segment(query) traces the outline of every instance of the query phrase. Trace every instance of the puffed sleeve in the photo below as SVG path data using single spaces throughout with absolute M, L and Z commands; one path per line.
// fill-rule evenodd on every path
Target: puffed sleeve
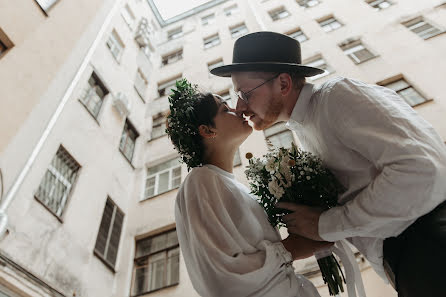
M 194 287 L 201 296 L 299 296 L 299 286 L 291 265 L 292 261 L 291 255 L 284 247 L 280 240 L 273 242 L 258 236 L 259 240 L 255 243 L 251 240 L 253 232 L 259 233 L 259 225 L 249 206 L 235 190 L 226 184 L 224 178 L 206 168 L 199 168 L 190 174 L 184 183 L 177 198 L 175 215 L 179 240 L 188 272 Z M 320 296 L 316 293 L 310 296 Z

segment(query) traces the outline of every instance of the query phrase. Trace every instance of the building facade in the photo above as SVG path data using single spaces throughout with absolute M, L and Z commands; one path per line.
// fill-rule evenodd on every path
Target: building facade
M 446 5 L 445 1 L 359 0 L 213 0 L 168 20 L 163 20 L 153 0 L 89 1 L 19 1 L 17 5 L 0 2 L 0 82 L 3 96 L 0 102 L 2 122 L 0 156 L 3 196 L 0 202 L 0 215 L 7 214 L 6 232 L 0 243 L 0 296 L 198 296 L 189 279 L 175 233 L 174 204 L 177 189 L 188 173 L 164 132 L 169 92 L 177 79 L 184 77 L 204 90 L 219 94 L 234 106 L 236 99 L 230 79 L 211 76 L 208 69 L 231 62 L 233 42 L 243 34 L 263 30 L 287 34 L 301 42 L 303 64 L 323 68 L 326 72 L 308 81 L 317 85 L 336 76 L 345 76 L 394 89 L 446 139 L 446 100 L 441 87 L 441 79 L 446 76 L 446 61 L 442 55 L 446 48 Z M 263 131 L 255 131 L 240 148 L 234 162 L 234 174 L 244 183 L 245 153 L 250 152 L 259 157 L 267 151 L 267 142 L 281 147 L 300 142 L 282 123 Z M 376 275 L 363 257 L 357 254 L 368 296 L 396 296 L 395 292 Z M 317 286 L 322 296 L 329 296 L 313 258 L 294 262 L 296 271 L 304 274 Z M 25 15 L 21 24 L 15 19 Z

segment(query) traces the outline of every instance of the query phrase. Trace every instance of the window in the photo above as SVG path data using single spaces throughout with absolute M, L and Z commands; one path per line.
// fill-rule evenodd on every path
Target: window
M 329 17 L 328 19 L 323 20 L 319 20 L 318 22 L 325 32 L 330 32 L 342 27 L 342 24 L 339 22 L 333 17 Z
M 148 87 L 148 81 L 144 74 L 140 68 L 138 68 L 136 74 L 134 84 L 135 89 L 140 97 L 144 100 L 145 98 L 145 94 Z
M 127 118 L 125 124 L 122 134 L 119 148 L 129 162 L 131 162 L 133 157 L 136 139 L 137 139 L 139 135 L 138 133 L 131 123 L 130 123 Z
M 313 80 L 329 75 L 329 74 L 334 72 L 332 68 L 327 64 L 325 60 L 322 56 L 318 55 L 307 60 L 304 64 L 304 66 L 315 67 L 325 70 L 325 72 L 311 77 L 308 77 L 308 79 Z
M 122 10 L 121 13 L 122 16 L 130 29 L 131 30 L 133 30 L 135 24 L 136 18 L 129 5 L 127 3 Z
M 147 169 L 147 175 L 145 193 L 145 198 L 150 198 L 160 194 L 171 190 L 179 187 L 181 183 L 181 168 L 180 163 L 178 158 L 176 158 L 171 160 L 153 167 Z
M 368 4 L 376 10 L 381 10 L 389 7 L 393 4 L 389 1 L 385 0 L 367 0 Z
M 53 213 L 58 217 L 60 217 L 66 204 L 68 195 L 75 182 L 80 166 L 61 145 L 53 158 L 43 178 L 35 195 L 35 197 L 49 209 Z
M 297 3 L 302 7 L 307 8 L 315 6 L 319 4 L 321 2 L 317 0 L 297 0 Z
M 268 12 L 273 21 L 276 21 L 285 18 L 291 14 L 283 7 L 281 7 Z
M 223 59 L 219 58 L 221 59 L 216 60 L 212 62 L 208 63 L 208 69 L 209 71 L 217 67 L 223 66 L 224 62 L 223 64 Z
M 208 37 L 203 40 L 205 49 L 210 48 L 216 46 L 220 44 L 220 39 L 218 33 L 214 35 Z
M 136 247 L 134 267 L 134 272 L 133 295 L 138 295 L 170 286 L 174 285 L 179 283 L 179 257 L 180 251 L 176 229 L 165 233 L 140 240 L 136 242 Z
M 366 48 L 364 46 L 360 40 L 356 40 L 358 41 L 349 42 L 340 46 L 341 48 L 347 56 L 357 64 L 364 62 L 371 59 L 375 57 L 375 55 L 370 51 Z
M 212 24 L 215 22 L 215 14 L 213 13 L 211 14 L 210 14 L 201 18 L 202 24 L 204 26 Z
M 171 94 L 171 89 L 175 87 L 176 85 L 176 81 L 182 77 L 180 76 L 170 80 L 163 83 L 159 83 L 158 86 L 158 93 L 160 97 Z
M 113 30 L 109 37 L 109 38 L 107 41 L 107 45 L 116 61 L 120 62 L 119 61 L 121 56 L 124 48 L 124 45 L 119 36 L 115 30 Z
M 151 139 L 155 139 L 162 136 L 166 135 L 166 115 L 163 113 L 161 113 L 153 117 Z
M 279 147 L 290 148 L 292 143 L 294 143 L 294 137 L 292 131 L 287 129 L 285 126 L 285 123 L 281 122 L 281 123 L 274 124 L 274 125 L 264 130 L 264 134 L 266 139 L 268 143 L 275 147 Z
M 13 47 L 13 44 L 1 28 L 0 29 L 0 58 L 4 56 L 6 54 L 9 49 Z
M 224 9 L 224 12 L 226 16 L 230 16 L 235 14 L 239 12 L 239 9 L 237 5 L 233 5 Z
M 94 118 L 97 119 L 100 110 L 105 96 L 108 94 L 108 91 L 95 72 L 94 71 L 88 81 L 88 85 L 83 95 L 81 96 L 80 100 Z
M 184 35 L 183 34 L 182 27 L 181 27 L 174 29 L 170 31 L 168 31 L 168 40 L 171 40 L 179 38 Z
M 183 49 L 181 49 L 169 54 L 162 57 L 162 65 L 164 66 L 170 64 L 171 64 L 182 59 L 183 57 Z
M 232 38 L 236 38 L 241 36 L 248 32 L 248 30 L 245 24 L 244 23 L 230 28 L 230 31 Z
M 35 0 L 41 8 L 45 13 L 45 14 L 60 0 Z
M 308 40 L 307 36 L 299 29 L 296 30 L 286 34 L 287 35 L 292 38 L 296 39 L 297 41 L 301 43 L 307 40 Z
M 123 224 L 124 214 L 113 202 L 110 198 L 107 198 L 103 214 L 100 225 L 96 243 L 95 245 L 94 252 L 97 256 L 109 266 L 114 269 L 116 262 L 122 228 Z
M 240 154 L 240 152 L 238 148 L 237 150 L 234 157 L 233 162 L 233 167 L 234 167 L 238 166 L 242 164 Z
M 427 22 L 421 18 L 416 18 L 416 19 L 403 23 L 406 27 L 423 39 L 427 39 L 443 32 L 437 28 Z
M 383 85 L 385 87 L 389 88 L 393 90 L 401 96 L 409 105 L 414 106 L 422 103 L 428 101 L 427 99 L 426 99 L 409 84 L 408 84 L 406 80 L 402 78 L 396 81 Z

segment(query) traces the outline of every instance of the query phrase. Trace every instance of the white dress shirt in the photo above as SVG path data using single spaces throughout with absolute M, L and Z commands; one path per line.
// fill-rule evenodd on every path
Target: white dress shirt
M 319 297 L 318 292 L 311 282 L 300 275 L 296 275 L 293 268 L 291 255 L 283 246 L 279 232 L 271 226 L 263 209 L 251 195 L 249 190 L 235 179 L 234 175 L 212 165 L 206 165 L 202 167 L 193 168 L 184 181 L 177 195 L 175 209 L 175 215 L 176 225 L 180 246 L 190 279 L 195 289 L 201 296 L 212 297 L 270 296 L 275 297 Z
M 317 154 L 347 190 L 337 199 L 340 205 L 324 212 L 319 219 L 319 234 L 324 240 L 335 241 L 347 238 L 370 262 L 377 273 L 386 280 L 383 268 L 383 240 L 388 237 L 397 236 L 419 217 L 429 212 L 446 199 L 446 153 L 445 144 L 430 124 L 422 118 L 395 92 L 387 88 L 363 83 L 355 80 L 340 77 L 328 81 L 318 87 L 307 83 L 302 90 L 286 126 L 296 132 L 304 150 Z

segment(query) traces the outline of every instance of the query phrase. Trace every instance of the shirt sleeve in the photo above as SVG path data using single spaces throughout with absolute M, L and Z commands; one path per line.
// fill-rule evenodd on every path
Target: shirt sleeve
M 290 280 L 285 268 L 292 263 L 291 254 L 286 250 L 281 242 L 273 242 L 266 240 L 261 240 L 254 245 L 245 240 L 251 235 L 241 233 L 240 224 L 244 223 L 243 232 L 258 232 L 254 222 L 249 223 L 250 210 L 233 190 L 228 188 L 219 176 L 204 169 L 190 179 L 184 184 L 184 194 L 181 200 L 177 201 L 176 216 L 177 226 L 180 221 L 184 228 L 184 234 L 179 233 L 180 247 L 188 253 L 185 257 L 186 265 L 194 287 L 201 296 L 264 296 L 259 292 L 277 290 L 284 294 L 280 296 L 296 296 L 297 288 L 290 285 Z M 253 228 L 249 228 L 249 224 L 253 224 Z
M 379 172 L 372 182 L 351 200 L 344 205 L 332 208 L 321 215 L 319 222 L 319 233 L 324 240 L 333 241 L 356 236 L 385 238 L 398 235 L 419 217 L 429 212 L 446 198 L 445 175 L 446 154 L 444 144 L 431 125 L 424 120 L 394 92 L 386 88 L 364 84 L 352 80 L 344 79 L 332 88 L 325 103 L 325 114 L 332 128 L 342 145 L 371 162 Z

